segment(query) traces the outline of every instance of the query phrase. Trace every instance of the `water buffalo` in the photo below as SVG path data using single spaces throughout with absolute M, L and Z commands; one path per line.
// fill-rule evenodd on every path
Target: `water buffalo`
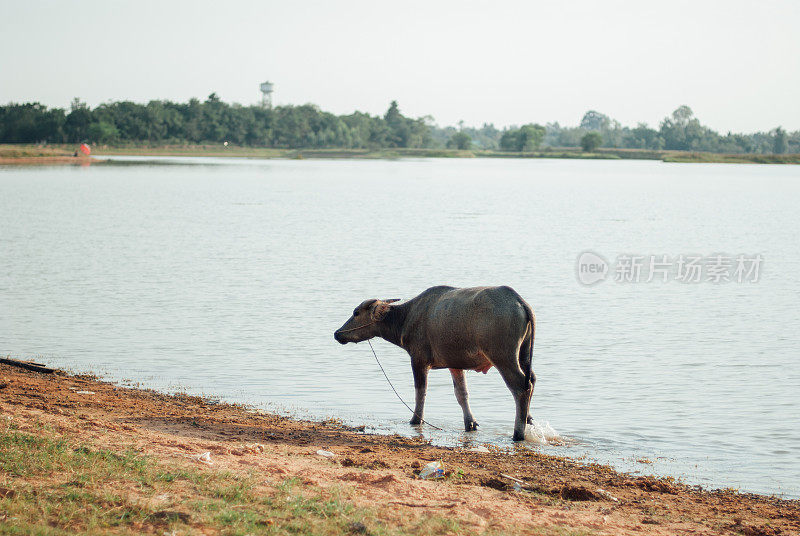
M 474 370 L 485 373 L 495 365 L 513 395 L 516 405 L 516 416 L 513 438 L 516 442 L 524 439 L 525 425 L 532 422 L 529 411 L 535 378 L 532 368 L 532 356 L 535 331 L 535 317 L 531 308 L 517 292 L 507 286 L 493 287 L 458 288 L 447 286 L 436 286 L 401 304 L 392 304 L 400 300 L 366 300 L 356 307 L 351 317 L 333 334 L 338 343 L 359 342 L 378 336 L 406 350 L 410 354 L 416 392 L 416 408 L 410 424 L 419 425 L 423 417 L 428 371 L 432 369 L 450 368 L 456 397 L 463 411 L 465 429 L 470 432 L 478 427 L 470 409 L 464 370 Z

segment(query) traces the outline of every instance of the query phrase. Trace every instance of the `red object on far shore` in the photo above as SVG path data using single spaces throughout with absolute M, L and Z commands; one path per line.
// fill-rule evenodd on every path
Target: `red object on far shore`
M 86 155 L 89 156 L 91 152 L 91 150 L 89 146 L 86 144 L 84 143 L 80 145 L 80 151 Z

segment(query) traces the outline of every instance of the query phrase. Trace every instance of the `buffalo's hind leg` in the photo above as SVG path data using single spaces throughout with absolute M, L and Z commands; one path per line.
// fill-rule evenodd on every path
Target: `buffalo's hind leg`
M 455 394 L 457 400 L 462 409 L 463 413 L 465 429 L 467 432 L 477 430 L 478 424 L 475 420 L 469 405 L 469 396 L 464 371 L 460 369 L 450 369 L 453 381 Z
M 511 392 L 515 401 L 516 407 L 516 412 L 513 441 L 524 441 L 526 424 L 529 417 L 529 407 L 533 389 L 531 382 L 528 381 L 526 377 L 515 363 L 513 366 L 503 367 L 497 367 L 504 381 Z

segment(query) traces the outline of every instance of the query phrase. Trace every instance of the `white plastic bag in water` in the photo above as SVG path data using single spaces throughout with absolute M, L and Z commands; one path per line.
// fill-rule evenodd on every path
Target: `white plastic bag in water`
M 534 423 L 526 425 L 525 436 L 525 440 L 532 442 L 545 445 L 555 442 L 561 442 L 561 439 L 559 435 L 552 427 L 548 421 L 541 423 L 534 421 Z

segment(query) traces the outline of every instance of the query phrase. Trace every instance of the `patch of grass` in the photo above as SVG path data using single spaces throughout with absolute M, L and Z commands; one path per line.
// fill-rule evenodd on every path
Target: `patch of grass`
M 539 158 L 562 159 L 576 159 L 593 160 L 597 159 L 608 160 L 619 160 L 621 157 L 615 154 L 607 152 L 599 152 L 589 153 L 576 150 L 565 150 L 561 151 L 545 150 L 533 152 L 513 152 L 491 151 L 478 151 L 475 156 L 497 158 Z
M 158 146 L 136 145 L 132 144 L 124 146 L 93 146 L 93 154 L 102 155 L 160 156 L 215 156 L 270 158 L 277 158 L 286 157 L 288 150 L 270 148 L 227 146 L 220 144 L 194 145 L 166 145 Z
M 77 147 L 75 143 L 72 150 L 62 146 L 44 146 L 24 144 L 0 144 L 0 158 L 23 158 L 40 157 L 71 156 Z
M 119 452 L 84 444 L 42 426 L 31 433 L 10 429 L 0 433 L 0 486 L 13 491 L 0 499 L 0 534 L 53 535 L 110 533 L 131 534 L 195 533 L 206 530 L 223 535 L 265 534 L 278 535 L 299 535 L 370 534 L 375 536 L 413 534 L 458 534 L 463 527 L 449 517 L 429 516 L 400 527 L 381 521 L 380 510 L 356 507 L 343 490 L 321 489 L 306 485 L 296 479 L 288 479 L 276 485 L 266 485 L 263 475 L 255 473 L 234 473 L 202 467 L 189 467 L 181 460 L 158 460 L 130 449 Z
M 769 164 L 800 164 L 800 154 L 788 154 L 784 155 L 766 154 L 728 154 L 685 152 L 676 152 L 668 155 L 663 158 L 664 162 L 675 163 L 746 163 Z

